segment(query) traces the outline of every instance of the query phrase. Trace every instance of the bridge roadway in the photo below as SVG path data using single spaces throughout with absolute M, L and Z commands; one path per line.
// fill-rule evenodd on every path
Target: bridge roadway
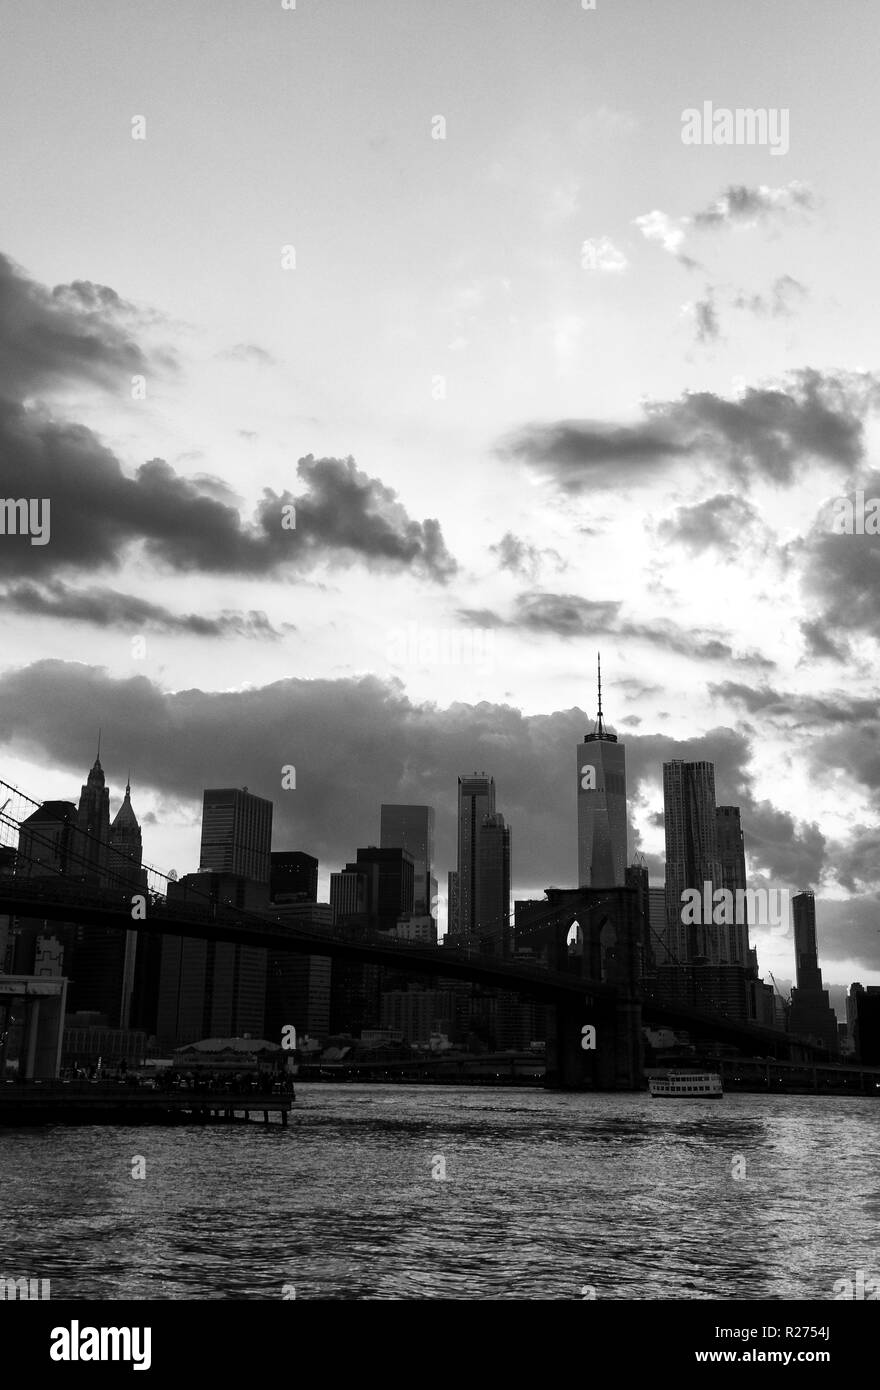
M 0 874 L 0 913 L 18 916 L 221 941 L 382 966 L 411 973 L 471 981 L 519 993 L 569 1014 L 576 1010 L 610 1008 L 620 996 L 616 987 L 576 975 L 464 950 L 395 939 L 392 944 L 384 934 L 333 928 L 292 926 L 268 914 L 238 911 L 215 903 L 197 908 L 187 904 L 186 915 L 170 911 L 166 899 L 149 894 L 144 919 L 131 918 L 131 894 L 95 890 L 73 880 L 18 878 Z M 810 1044 L 774 1029 L 706 1013 L 685 1006 L 664 1004 L 645 994 L 638 999 L 644 1022 L 680 1028 L 754 1052 L 775 1054 L 795 1043 L 810 1056 L 814 1050 Z

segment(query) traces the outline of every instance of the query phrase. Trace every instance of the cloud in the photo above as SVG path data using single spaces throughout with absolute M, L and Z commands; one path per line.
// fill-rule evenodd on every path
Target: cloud
M 802 727 L 825 731 L 831 726 L 844 725 L 857 725 L 877 714 L 876 701 L 839 694 L 833 696 L 801 695 L 779 690 L 769 686 L 755 687 L 729 682 L 709 686 L 710 692 L 726 700 L 739 703 L 751 713 Z
M 59 620 L 84 622 L 102 628 L 123 628 L 133 633 L 143 630 L 211 637 L 239 636 L 275 640 L 283 634 L 271 624 L 263 612 L 254 609 L 246 613 L 225 611 L 213 616 L 198 614 L 175 614 L 166 608 L 135 596 L 104 587 L 94 587 L 76 590 L 56 580 L 40 586 L 26 581 L 10 585 L 0 592 L 0 602 L 7 611 Z
M 627 268 L 628 262 L 624 253 L 606 236 L 586 239 L 582 242 L 581 254 L 581 263 L 584 268 L 609 273 L 621 273 Z
M 747 295 L 742 292 L 737 293 L 732 300 L 733 307 L 749 311 L 760 317 L 791 317 L 800 303 L 808 296 L 808 289 L 792 276 L 786 274 L 773 281 L 768 297 L 758 294 Z
M 551 548 L 538 548 L 507 531 L 499 543 L 489 547 L 491 553 L 498 556 L 498 565 L 500 569 L 506 569 L 515 575 L 534 582 L 544 562 L 552 563 L 557 572 L 562 572 L 567 566 L 557 551 Z
M 720 335 L 719 321 L 711 291 L 704 299 L 696 302 L 692 307 L 695 320 L 695 329 L 696 339 L 700 344 L 717 340 Z
M 247 343 L 239 343 L 216 354 L 218 359 L 262 366 L 277 366 L 277 359 L 267 350 L 258 345 Z
M 679 462 L 699 454 L 744 487 L 752 478 L 763 477 L 783 486 L 797 482 L 799 464 L 813 458 L 849 469 L 860 459 L 863 449 L 863 419 L 880 398 L 877 379 L 869 373 L 823 372 L 808 368 L 789 374 L 785 386 L 748 388 L 734 400 L 709 392 L 690 393 L 673 402 L 654 403 L 644 407 L 642 422 L 622 426 L 600 421 L 567 421 L 525 425 L 498 445 L 500 456 L 521 460 L 570 494 L 606 485 L 613 465 L 615 482 L 633 484 L 664 473 Z
M 336 566 L 360 562 L 376 570 L 409 570 L 443 584 L 458 567 L 447 550 L 437 520 L 413 521 L 390 487 L 358 470 L 352 459 L 302 457 L 296 471 L 308 490 L 298 495 L 265 490 L 253 521 L 248 522 L 213 480 L 208 486 L 180 475 L 159 457 L 139 466 L 131 479 L 124 474 L 117 458 L 90 430 L 0 400 L 0 455 L 5 457 L 4 484 L 8 496 L 51 498 L 51 540 L 46 546 L 31 546 L 28 536 L 5 536 L 0 551 L 0 571 L 42 573 L 61 567 L 90 570 L 119 564 L 127 547 L 141 540 L 150 559 L 179 572 L 273 573 L 294 575 L 331 558 Z M 283 507 L 295 504 L 296 529 L 282 528 Z
M 722 661 L 764 670 L 773 670 L 776 664 L 753 651 L 737 654 L 721 634 L 703 629 L 685 629 L 669 619 L 657 618 L 646 624 L 621 618 L 622 603 L 615 601 L 590 600 L 578 595 L 531 591 L 518 594 L 512 616 L 505 618 L 490 610 L 458 609 L 458 616 L 463 622 L 484 627 L 503 627 L 566 639 L 593 638 L 607 634 L 632 642 L 638 641 L 693 660 Z
M 820 620 L 805 620 L 800 623 L 800 629 L 805 641 L 805 655 L 807 659 L 828 659 L 841 663 L 851 658 L 850 648 L 845 640 L 836 639 L 827 631 Z
M 0 253 L 0 392 L 10 400 L 70 387 L 71 382 L 84 382 L 118 391 L 132 374 L 148 374 L 149 361 L 134 337 L 134 330 L 145 321 L 138 311 L 108 287 L 81 280 L 49 290 L 30 279 L 24 270 L 6 256 Z M 173 360 L 167 351 L 160 358 L 166 367 Z
M 674 217 L 657 208 L 632 220 L 645 239 L 659 245 L 688 269 L 698 269 L 700 264 L 684 251 L 684 244 L 691 231 L 717 231 L 736 227 L 752 228 L 757 225 L 790 220 L 794 216 L 806 218 L 816 209 L 817 201 L 810 187 L 794 179 L 779 189 L 766 186 L 729 185 L 712 204 L 692 215 Z
M 657 208 L 650 212 L 636 217 L 633 221 L 646 240 L 657 243 L 670 254 L 679 256 L 689 223 L 687 218 L 673 219 Z
M 691 554 L 700 554 L 715 548 L 730 560 L 738 558 L 743 540 L 754 541 L 760 518 L 754 507 L 736 493 L 715 494 L 696 505 L 678 507 L 670 520 L 659 523 L 658 532 L 665 540 L 681 543 Z
M 691 220 L 697 230 L 718 230 L 738 225 L 750 228 L 772 219 L 786 219 L 795 213 L 806 215 L 814 211 L 817 204 L 815 196 L 809 185 L 793 180 L 781 187 L 773 188 L 766 186 L 729 185 L 709 207 L 694 214 Z
M 593 601 L 571 594 L 529 592 L 518 595 L 516 616 L 510 625 L 538 632 L 548 632 L 563 637 L 584 636 L 609 629 L 616 619 L 621 605 L 616 602 Z
M 329 559 L 337 566 L 361 563 L 375 570 L 408 571 L 442 584 L 457 570 L 436 520 L 413 521 L 391 488 L 357 469 L 352 459 L 301 457 L 296 472 L 305 490 L 298 494 L 264 491 L 253 520 L 247 520 L 228 486 L 213 476 L 183 477 L 161 457 L 148 460 L 128 477 L 114 453 L 89 428 L 53 416 L 45 406 L 33 403 L 42 393 L 84 381 L 119 390 L 122 378 L 149 370 L 147 358 L 132 334 L 147 319 L 110 288 L 81 280 L 46 291 L 4 256 L 0 256 L 0 455 L 3 459 L 3 487 L 8 497 L 51 499 L 50 543 L 31 547 L 29 535 L 2 536 L 0 574 L 43 576 L 54 570 L 116 568 L 130 548 L 140 542 L 149 560 L 176 571 L 295 575 Z M 228 352 L 242 359 L 264 361 L 266 352 L 253 344 L 239 344 Z M 297 529 L 282 528 L 283 507 L 295 504 Z
M 553 478 L 567 492 L 578 492 L 605 480 L 610 464 L 635 480 L 688 453 L 690 447 L 676 442 L 672 431 L 661 421 L 648 420 L 636 426 L 624 426 L 595 421 L 565 420 L 552 425 L 533 424 L 523 427 L 499 447 L 502 455 L 525 461 Z
M 805 599 L 815 611 L 813 617 L 819 631 L 824 632 L 831 643 L 839 647 L 850 637 L 865 635 L 880 641 L 880 547 L 877 536 L 868 534 L 836 534 L 832 529 L 834 512 L 830 502 L 824 505 L 807 535 L 794 550 L 802 569 L 802 588 Z M 857 486 L 867 499 L 880 497 L 880 472 L 872 471 L 859 476 Z M 849 492 L 843 493 L 855 504 L 855 490 L 851 483 Z

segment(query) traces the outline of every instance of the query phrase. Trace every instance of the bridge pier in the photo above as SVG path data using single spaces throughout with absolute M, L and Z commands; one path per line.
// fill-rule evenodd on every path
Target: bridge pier
M 551 1033 L 547 1041 L 546 1089 L 565 1090 L 640 1090 L 644 1087 L 641 1005 L 638 1000 L 619 996 L 600 1005 L 583 1001 L 560 1003 L 554 1011 Z M 591 1024 L 596 1028 L 595 1049 L 584 1048 L 584 1024 Z

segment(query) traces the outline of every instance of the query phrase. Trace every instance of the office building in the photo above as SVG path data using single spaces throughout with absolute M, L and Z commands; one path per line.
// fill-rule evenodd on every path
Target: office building
M 162 1050 L 210 1037 L 264 1036 L 268 952 L 266 947 L 165 935 L 162 944 L 157 1010 L 156 1033 Z M 268 881 L 258 883 L 236 875 L 202 872 L 184 876 L 168 888 L 169 906 L 180 912 L 190 905 L 202 911 L 212 906 L 237 908 L 244 913 L 268 911 Z
M 77 808 L 71 801 L 46 801 L 21 823 L 19 832 L 18 849 L 15 859 L 15 875 L 21 878 L 77 877 Z M 25 976 L 34 974 L 36 958 L 41 938 L 58 940 L 63 948 L 58 971 L 59 977 L 71 973 L 72 953 L 77 930 L 75 925 L 28 917 L 17 917 L 8 919 L 5 957 L 6 973 Z
M 796 973 L 796 986 L 792 989 L 789 1025 L 790 1033 L 812 1039 L 827 1049 L 832 1056 L 838 1055 L 838 1030 L 836 1014 L 830 1005 L 828 991 L 823 988 L 821 969 L 818 965 L 818 952 L 814 893 L 808 890 L 795 895 L 792 900 Z
M 106 886 L 109 854 L 110 817 L 109 812 L 109 792 L 98 755 L 87 777 L 87 783 L 82 785 L 77 815 L 77 825 L 78 833 L 76 845 L 77 861 L 76 876 L 95 886 Z
M 66 876 L 78 876 L 74 864 L 76 852 L 77 808 L 72 802 L 54 800 L 45 802 L 21 823 L 19 834 L 19 841 L 15 867 L 16 876 L 24 878 Z
M 714 764 L 707 761 L 689 762 L 674 760 L 663 764 L 664 814 L 666 853 L 667 948 L 678 964 L 712 963 L 720 965 L 722 957 L 721 943 L 728 929 L 705 920 L 703 908 L 705 885 L 709 885 L 710 896 L 721 885 L 722 873 L 719 857 L 715 791 Z M 696 913 L 686 914 L 699 920 L 682 923 L 684 890 L 696 890 L 700 896 L 700 906 Z
M 281 1042 L 283 1026 L 290 1023 L 295 1027 L 298 1044 L 307 1036 L 323 1043 L 330 1033 L 330 1011 L 332 963 L 328 956 L 306 955 L 288 951 L 270 950 L 268 954 L 265 1036 L 273 1042 Z M 311 902 L 294 901 L 273 904 L 272 917 L 291 927 L 298 926 L 330 932 L 334 924 L 334 912 L 330 905 Z
M 653 997 L 661 1004 L 668 1007 L 683 1006 L 745 1022 L 751 1017 L 752 1003 L 745 968 L 738 965 L 717 965 L 709 963 L 680 965 L 665 965 L 657 968 Z
M 456 913 L 454 919 L 450 910 L 448 933 L 452 945 L 452 937 L 459 942 L 477 944 L 477 897 L 476 892 L 479 857 L 479 841 L 480 829 L 486 817 L 495 815 L 495 781 L 484 773 L 458 778 L 458 852 L 456 886 Z
M 271 852 L 270 859 L 270 895 L 272 902 L 317 902 L 319 859 L 300 851 Z
M 599 665 L 598 712 L 593 731 L 576 748 L 578 851 L 578 885 L 582 887 L 624 886 L 627 866 L 627 812 L 625 746 L 605 723 L 602 709 L 601 670 Z
M 716 811 L 717 847 L 721 873 L 720 886 L 733 894 L 734 914 L 739 920 L 717 927 L 721 962 L 749 966 L 749 941 L 747 908 L 743 895 L 747 887 L 744 845 L 739 806 L 717 806 Z
M 851 984 L 847 1002 L 847 1025 L 855 1056 L 860 1063 L 866 1066 L 880 1067 L 880 986 L 869 986 L 865 988 L 858 982 Z
M 437 882 L 434 872 L 434 847 L 435 813 L 433 807 L 417 805 L 382 804 L 380 811 L 380 847 L 385 848 L 399 848 L 407 851 L 414 861 L 414 913 L 421 917 L 434 915 L 437 891 Z
M 246 788 L 209 789 L 204 791 L 199 871 L 229 874 L 268 884 L 271 876 L 271 850 L 273 805 L 271 801 L 253 794 Z
M 648 893 L 648 916 L 654 967 L 675 962 L 668 945 L 669 935 L 669 925 L 667 915 L 665 886 L 650 886 Z
M 346 871 L 355 871 L 366 876 L 367 925 L 373 930 L 387 931 L 395 928 L 400 917 L 412 915 L 414 908 L 414 888 L 415 866 L 412 855 L 406 849 L 371 847 L 357 849 L 356 863 L 346 865 Z
M 484 817 L 480 826 L 477 850 L 475 892 L 475 936 L 480 952 L 508 957 L 511 949 L 510 896 L 511 850 L 510 828 L 506 826 L 502 815 L 498 812 Z
M 354 864 L 341 871 L 331 873 L 329 889 L 330 904 L 334 914 L 334 923 L 341 924 L 348 919 L 367 919 L 368 877 L 365 869 L 361 870 Z

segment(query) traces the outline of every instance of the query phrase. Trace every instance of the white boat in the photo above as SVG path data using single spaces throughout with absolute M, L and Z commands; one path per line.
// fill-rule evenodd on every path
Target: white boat
M 649 1078 L 649 1089 L 651 1097 L 678 1098 L 721 1098 L 723 1094 L 721 1078 L 717 1073 L 689 1071 L 672 1071 L 663 1076 L 656 1076 Z

